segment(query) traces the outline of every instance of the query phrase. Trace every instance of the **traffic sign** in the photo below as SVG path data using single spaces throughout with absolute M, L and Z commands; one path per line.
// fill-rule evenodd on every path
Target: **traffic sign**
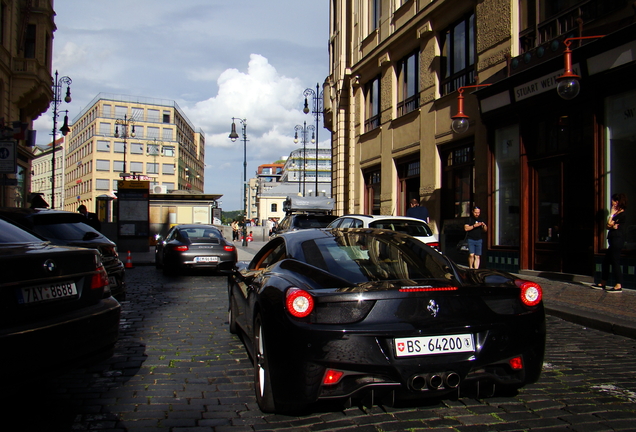
M 17 145 L 16 141 L 0 141 L 0 173 L 16 173 L 17 169 Z

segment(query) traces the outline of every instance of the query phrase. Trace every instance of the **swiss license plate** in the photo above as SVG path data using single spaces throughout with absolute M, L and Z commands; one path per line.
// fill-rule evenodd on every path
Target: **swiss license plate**
M 219 258 L 215 256 L 211 257 L 195 257 L 194 261 L 197 262 L 218 262 Z
M 64 283 L 21 288 L 18 292 L 18 302 L 22 304 L 36 303 L 37 302 L 62 298 L 76 296 L 77 294 L 77 289 L 74 282 L 62 282 Z
M 416 356 L 438 354 L 473 352 L 475 351 L 474 347 L 473 336 L 470 334 L 459 334 L 457 335 L 427 336 L 423 337 L 399 338 L 394 338 L 396 357 Z

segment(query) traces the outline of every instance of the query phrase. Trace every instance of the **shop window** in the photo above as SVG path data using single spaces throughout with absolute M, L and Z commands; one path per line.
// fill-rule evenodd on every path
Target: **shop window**
M 378 76 L 365 85 L 365 113 L 366 117 L 365 122 L 365 132 L 367 132 L 377 128 L 380 126 L 380 77 Z
M 636 183 L 634 182 L 633 163 L 636 159 L 636 89 L 627 92 L 606 98 L 605 103 L 606 140 L 605 173 L 606 177 L 605 204 L 605 211 L 611 208 L 611 195 L 617 193 L 623 193 L 627 195 L 629 205 L 636 201 Z M 636 212 L 632 210 L 633 206 L 628 207 L 626 225 L 623 229 L 626 236 L 626 242 L 624 248 L 628 250 L 636 250 Z
M 419 108 L 419 63 L 418 58 L 419 52 L 414 52 L 400 61 L 398 64 L 398 94 L 397 115 L 400 116 L 406 114 Z
M 493 194 L 494 200 L 494 220 L 493 239 L 495 245 L 504 246 L 519 246 L 520 238 L 520 179 L 519 148 L 519 125 L 513 125 L 495 130 L 495 138 L 494 151 L 495 155 L 494 180 L 495 189 Z
M 475 62 L 476 54 L 475 31 L 475 17 L 473 12 L 470 15 L 446 29 L 441 35 L 441 74 L 440 92 L 442 96 L 457 90 L 459 87 L 469 85 L 475 83 Z
M 443 192 L 442 201 L 442 219 L 450 219 L 460 217 L 466 217 L 470 216 L 470 212 L 473 201 L 474 193 L 474 156 L 473 143 L 445 150 L 442 155 L 444 165 L 442 183 Z M 485 207 L 482 203 L 480 206 Z
M 365 184 L 365 213 L 377 215 L 381 214 L 380 209 L 381 199 L 380 201 L 381 183 L 381 170 L 368 171 L 364 176 Z

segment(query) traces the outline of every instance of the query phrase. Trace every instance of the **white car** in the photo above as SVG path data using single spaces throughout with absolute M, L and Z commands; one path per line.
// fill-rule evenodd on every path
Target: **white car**
M 388 229 L 399 232 L 405 233 L 417 238 L 424 243 L 439 250 L 439 243 L 438 238 L 434 235 L 426 222 L 420 219 L 402 216 L 349 214 L 341 216 L 330 223 L 327 228 L 371 228 Z

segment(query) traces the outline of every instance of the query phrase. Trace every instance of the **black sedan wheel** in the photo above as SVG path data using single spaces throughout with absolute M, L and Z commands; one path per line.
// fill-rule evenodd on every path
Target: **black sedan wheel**
M 254 357 L 253 361 L 254 367 L 254 382 L 257 402 L 262 412 L 269 413 L 275 412 L 275 405 L 271 385 L 269 369 L 269 364 L 263 334 L 261 315 L 257 315 L 254 325 Z

